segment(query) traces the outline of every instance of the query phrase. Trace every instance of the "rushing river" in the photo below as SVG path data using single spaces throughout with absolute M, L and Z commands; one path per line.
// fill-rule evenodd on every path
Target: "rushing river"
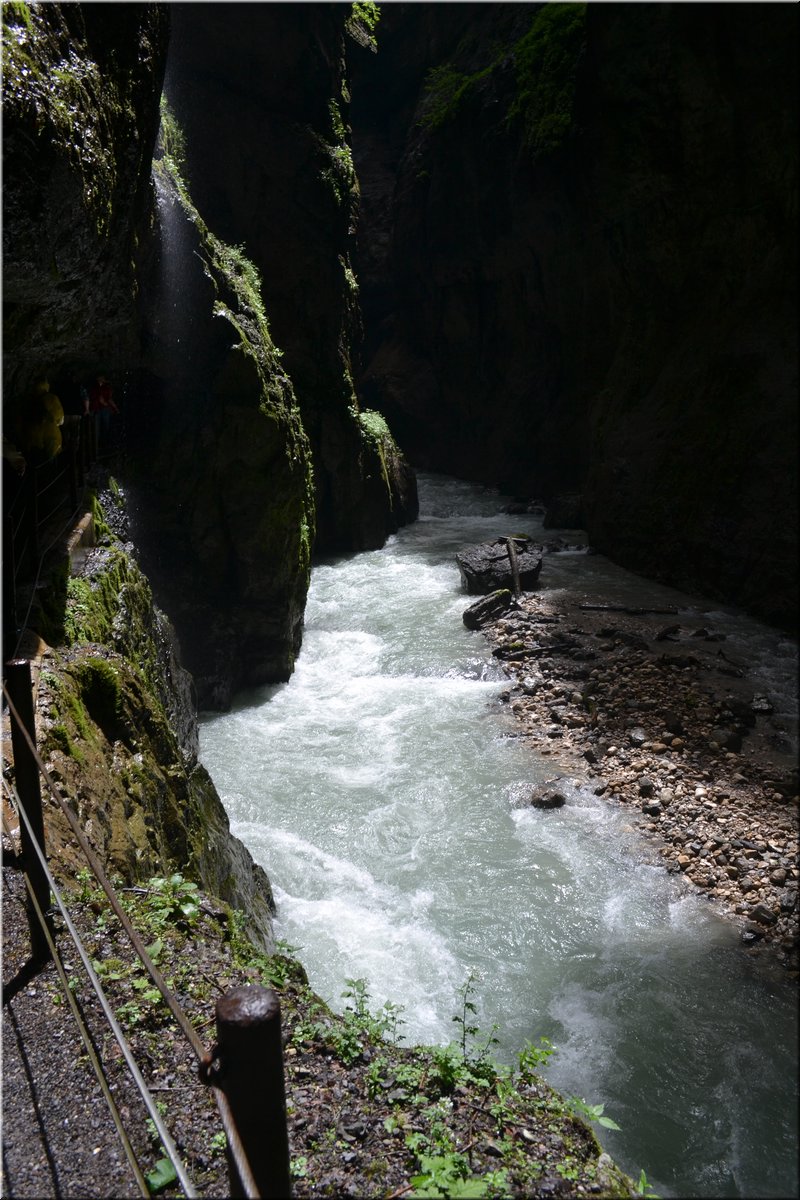
M 702 900 L 684 896 L 627 823 L 625 813 L 575 785 L 561 810 L 537 811 L 522 804 L 525 787 L 554 775 L 553 763 L 514 738 L 495 698 L 505 685 L 480 634 L 466 632 L 460 617 L 467 603 L 453 557 L 459 547 L 515 531 L 547 537 L 535 515 L 507 517 L 498 494 L 452 480 L 424 475 L 420 480 L 421 517 L 380 550 L 337 559 L 314 568 L 302 652 L 290 682 L 242 695 L 230 713 L 203 718 L 200 748 L 238 834 L 270 876 L 278 904 L 277 935 L 297 947 L 314 989 L 340 1010 L 347 978 L 367 978 L 373 1010 L 387 1000 L 404 1006 L 405 1040 L 445 1043 L 454 1037 L 458 990 L 472 972 L 478 977 L 479 1017 L 487 1033 L 497 1024 L 498 1056 L 511 1062 L 526 1040 L 547 1036 L 558 1048 L 545 1073 L 558 1090 L 604 1105 L 622 1132 L 602 1131 L 605 1148 L 637 1179 L 641 1167 L 662 1196 L 797 1197 L 797 1017 L 794 992 L 778 974 L 768 973 L 741 950 L 735 930 L 714 917 Z M 606 559 L 574 551 L 546 558 L 541 583 L 606 603 L 669 603 L 726 631 L 739 658 L 755 663 L 791 737 L 797 728 L 795 647 L 775 633 L 732 612 L 700 610 L 697 601 L 614 568 Z

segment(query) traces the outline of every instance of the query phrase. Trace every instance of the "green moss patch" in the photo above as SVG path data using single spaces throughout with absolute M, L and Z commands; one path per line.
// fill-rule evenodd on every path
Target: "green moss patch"
M 64 21 L 58 5 L 43 4 L 3 3 L 3 102 L 6 113 L 31 119 L 39 137 L 48 137 L 80 175 L 86 209 L 92 214 L 98 234 L 107 235 L 111 224 L 113 199 L 120 178 L 109 123 L 117 120 L 135 130 L 135 114 L 130 79 L 125 72 L 104 71 L 91 58 L 85 44 Z
M 584 49 L 586 5 L 581 3 L 546 3 L 536 10 L 528 31 L 512 45 L 503 47 L 486 66 L 472 72 L 464 72 L 453 62 L 441 63 L 430 70 L 426 79 L 424 110 L 419 122 L 423 127 L 435 130 L 455 119 L 468 99 L 477 94 L 481 86 L 494 76 L 499 76 L 510 59 L 513 63 L 514 95 L 506 107 L 506 125 L 521 123 L 524 142 L 535 158 L 555 149 L 565 141 L 574 126 L 575 85 L 578 67 Z
M 519 118 L 523 125 L 525 142 L 535 155 L 553 150 L 563 142 L 572 129 L 577 68 L 585 45 L 586 4 L 578 3 L 547 3 L 538 10 L 526 35 L 516 44 L 514 57 L 517 95 L 508 112 L 509 122 Z
M 122 702 L 119 673 L 107 660 L 97 657 L 85 659 L 75 673 L 80 684 L 81 698 L 91 718 L 103 731 L 110 741 L 114 741 L 118 735 L 122 710 Z

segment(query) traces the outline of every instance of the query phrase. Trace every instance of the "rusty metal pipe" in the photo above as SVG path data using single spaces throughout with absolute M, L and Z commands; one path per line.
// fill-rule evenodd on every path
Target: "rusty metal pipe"
M 291 1195 L 281 1024 L 280 1002 L 275 992 L 257 984 L 230 989 L 216 1002 L 217 1053 L 220 1069 L 217 1085 L 227 1096 L 237 1132 L 259 1194 L 265 1200 L 287 1200 Z M 246 1195 L 230 1145 L 228 1155 L 232 1198 Z
M 20 821 L 20 840 L 25 869 L 38 905 L 42 913 L 46 913 L 50 906 L 50 893 L 49 882 L 33 847 L 33 838 L 45 854 L 44 824 L 38 764 L 25 736 L 26 730 L 34 745 L 36 736 L 30 661 L 23 659 L 14 659 L 6 664 L 6 690 L 9 701 L 10 719 L 16 790 L 29 822 L 30 830 L 25 822 Z M 48 941 L 30 901 L 27 906 L 33 960 L 38 962 L 47 960 L 50 956 Z

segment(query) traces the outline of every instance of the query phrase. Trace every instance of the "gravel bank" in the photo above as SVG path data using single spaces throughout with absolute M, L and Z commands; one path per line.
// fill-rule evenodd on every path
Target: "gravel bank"
M 553 758 L 553 779 L 531 799 L 544 807 L 558 805 L 558 778 L 568 778 L 612 802 L 627 805 L 669 872 L 681 874 L 687 886 L 701 891 L 721 914 L 740 923 L 743 941 L 756 947 L 768 944 L 796 977 L 798 970 L 798 771 L 786 733 L 773 718 L 770 702 L 727 654 L 714 630 L 668 624 L 680 618 L 654 614 L 585 610 L 577 603 L 528 592 L 503 617 L 481 628 L 513 684 L 501 697 L 538 753 Z

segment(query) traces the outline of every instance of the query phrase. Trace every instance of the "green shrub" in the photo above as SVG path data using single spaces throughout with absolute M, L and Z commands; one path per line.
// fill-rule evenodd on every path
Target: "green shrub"
M 535 13 L 529 32 L 516 44 L 514 53 L 517 95 L 508 112 L 509 122 L 519 118 L 523 124 L 525 143 L 537 156 L 560 145 L 573 127 L 575 87 L 578 64 L 584 48 L 586 5 L 582 3 L 546 3 Z

